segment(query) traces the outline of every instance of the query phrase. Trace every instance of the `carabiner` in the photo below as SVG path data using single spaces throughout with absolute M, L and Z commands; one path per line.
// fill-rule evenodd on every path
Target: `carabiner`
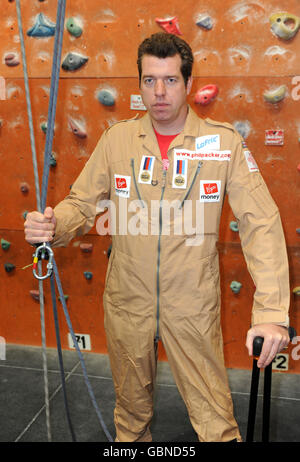
M 34 257 L 33 262 L 33 273 L 36 278 L 40 280 L 43 280 L 51 276 L 53 270 L 53 266 L 52 262 L 54 255 L 53 251 L 52 251 L 51 247 L 44 242 L 44 243 L 37 247 L 35 252 L 33 256 Z M 45 259 L 45 255 L 44 251 L 46 251 L 48 255 L 49 260 L 47 264 L 47 273 L 43 276 L 39 276 L 36 272 L 37 264 L 40 258 L 39 259 L 39 254 L 42 253 L 41 255 L 41 259 Z

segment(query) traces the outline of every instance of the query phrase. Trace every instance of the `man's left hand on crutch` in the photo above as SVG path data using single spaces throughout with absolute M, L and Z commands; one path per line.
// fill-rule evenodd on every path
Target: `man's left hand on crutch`
M 288 328 L 274 324 L 268 323 L 264 324 L 259 324 L 255 325 L 248 331 L 246 341 L 246 346 L 248 350 L 249 356 L 253 355 L 252 348 L 253 350 L 253 342 L 254 338 L 258 336 L 264 338 L 261 354 L 258 360 L 257 364 L 259 368 L 264 368 L 273 361 L 274 357 L 287 346 L 290 340 L 289 335 Z

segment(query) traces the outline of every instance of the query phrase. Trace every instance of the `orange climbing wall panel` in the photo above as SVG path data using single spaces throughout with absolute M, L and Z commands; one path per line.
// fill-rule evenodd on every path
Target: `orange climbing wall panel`
M 299 0 L 270 0 L 248 1 L 224 0 L 172 2 L 120 0 L 67 0 L 66 19 L 74 17 L 83 25 L 83 34 L 77 39 L 64 30 L 62 61 L 69 52 L 77 52 L 89 58 L 82 68 L 70 73 L 61 69 L 53 149 L 57 162 L 56 167 L 51 167 L 48 192 L 48 204 L 53 206 L 65 196 L 93 150 L 103 130 L 116 121 L 135 116 L 137 112 L 130 109 L 130 96 L 139 94 L 136 64 L 136 50 L 139 43 L 150 34 L 161 30 L 154 19 L 177 16 L 182 37 L 190 43 L 195 54 L 194 81 L 189 102 L 199 116 L 232 123 L 245 129 L 246 139 L 281 213 L 287 243 L 290 266 L 291 297 L 290 322 L 300 333 L 300 297 L 292 293 L 293 288 L 300 285 L 300 263 L 299 234 L 295 231 L 300 227 L 299 196 L 300 100 L 300 66 L 299 61 L 300 31 L 289 41 L 281 40 L 270 31 L 269 15 L 284 11 L 300 16 Z M 29 291 L 39 289 L 30 268 L 22 269 L 32 261 L 32 248 L 24 242 L 23 213 L 36 208 L 35 190 L 22 64 L 12 67 L 5 65 L 5 54 L 14 53 L 21 62 L 21 53 L 15 2 L 0 0 L 2 14 L 0 20 L 0 75 L 5 79 L 6 99 L 0 101 L 0 160 L 1 176 L 0 237 L 12 243 L 8 250 L 0 249 L 0 305 L 0 334 L 7 342 L 28 345 L 41 345 L 40 312 L 39 302 L 32 298 Z M 99 237 L 94 226 L 88 235 L 74 240 L 68 247 L 54 250 L 65 294 L 69 295 L 67 304 L 75 333 L 90 334 L 92 352 L 106 353 L 102 299 L 107 262 L 107 252 L 110 242 L 109 237 Z M 245 264 L 238 235 L 228 227 L 234 217 L 226 200 L 220 230 L 219 246 L 222 294 L 222 321 L 226 366 L 250 369 L 251 363 L 244 345 L 249 324 L 254 287 Z M 29 37 L 26 33 L 33 25 L 39 12 L 55 23 L 57 1 L 21 0 L 21 4 L 39 175 L 42 176 L 45 135 L 40 125 L 47 120 L 54 39 Z M 47 346 L 56 346 L 49 282 L 44 283 Z M 218 97 L 206 107 L 194 103 L 196 91 L 206 84 L 216 84 L 219 89 Z M 266 102 L 263 97 L 264 92 L 286 84 L 287 94 L 284 100 L 274 105 Z M 284 146 L 265 146 L 266 129 L 284 130 Z M 97 92 L 104 88 L 112 89 L 116 96 L 115 106 L 103 106 L 97 99 Z M 80 121 L 86 129 L 88 138 L 80 139 L 73 134 L 68 125 L 69 116 Z M 69 348 L 67 337 L 68 329 L 60 302 L 58 302 L 62 344 L 65 349 Z M 196 25 L 197 17 L 205 12 L 213 18 L 213 29 L 205 30 Z M 299 361 L 292 359 L 290 354 L 289 372 L 300 372 Z M 231 292 L 230 283 L 234 280 L 241 282 L 242 287 L 238 295 Z M 92 253 L 83 253 L 79 246 L 81 242 L 94 244 Z M 9 273 L 4 270 L 4 263 L 15 264 L 15 269 Z M 28 183 L 29 191 L 25 194 L 19 189 L 22 183 Z M 94 273 L 91 280 L 84 279 L 84 270 Z M 164 349 L 160 344 L 159 357 L 166 360 Z

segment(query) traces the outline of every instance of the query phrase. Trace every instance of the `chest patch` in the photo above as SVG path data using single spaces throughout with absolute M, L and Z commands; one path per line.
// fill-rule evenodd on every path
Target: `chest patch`
M 128 198 L 130 197 L 130 191 L 131 177 L 122 175 L 115 174 L 114 176 L 115 184 L 115 189 L 116 195 L 121 197 Z
M 187 177 L 188 163 L 187 159 L 181 159 L 174 156 L 174 163 L 173 174 L 172 187 L 175 188 L 185 189 L 187 185 Z
M 231 157 L 231 151 L 229 150 L 219 151 L 221 150 L 213 150 L 193 151 L 182 149 L 174 149 L 174 155 L 176 158 L 183 159 L 193 160 L 197 161 L 201 160 L 210 161 L 208 160 L 219 161 L 230 161 Z
M 220 201 L 221 193 L 221 181 L 219 180 L 200 180 L 200 202 L 218 202 Z
M 196 138 L 195 143 L 195 148 L 197 152 L 199 152 L 209 150 L 220 150 L 220 135 L 216 134 L 217 135 L 209 135 L 203 136 Z
M 141 161 L 139 174 L 138 181 L 139 183 L 146 184 L 151 184 L 153 173 L 155 158 L 154 156 L 143 156 Z

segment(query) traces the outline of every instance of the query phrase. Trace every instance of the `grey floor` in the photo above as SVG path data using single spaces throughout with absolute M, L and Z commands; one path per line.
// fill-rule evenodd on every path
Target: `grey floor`
M 41 349 L 36 347 L 6 345 L 6 359 L 0 361 L 0 442 L 49 442 L 45 413 L 44 381 Z M 152 426 L 153 442 L 197 442 L 197 438 L 187 416 L 185 407 L 175 385 L 167 363 L 159 361 L 155 405 L 155 414 Z M 77 442 L 108 442 L 102 429 L 88 393 L 77 352 L 68 350 L 63 352 L 67 391 L 71 417 Z M 284 373 L 273 373 L 270 434 L 270 442 L 300 442 L 300 375 Z M 114 393 L 109 364 L 107 356 L 85 352 L 84 358 L 89 380 L 109 433 L 114 437 L 113 413 L 114 403 Z M 58 360 L 56 349 L 47 349 L 47 356 L 50 405 L 51 442 L 72 442 L 65 412 Z M 245 370 L 228 369 L 228 373 L 234 405 L 235 415 L 244 440 L 246 436 L 251 371 Z M 261 374 L 257 411 L 257 421 L 254 441 L 260 441 L 263 374 Z

